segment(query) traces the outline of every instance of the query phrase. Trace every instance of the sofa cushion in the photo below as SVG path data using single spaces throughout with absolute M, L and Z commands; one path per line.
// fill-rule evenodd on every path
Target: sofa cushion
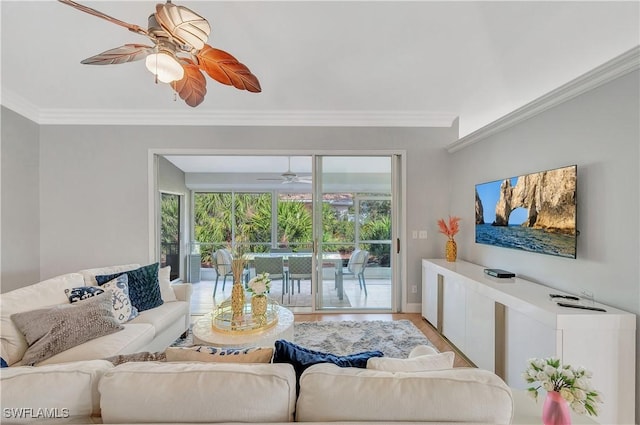
M 0 355 L 10 366 L 20 361 L 28 346 L 23 334 L 15 325 L 11 319 L 12 314 L 36 309 L 57 304 L 68 303 L 64 293 L 64 289 L 84 285 L 83 276 L 77 273 L 69 273 L 5 293 L 0 294 L 0 324 L 1 334 Z
M 80 345 L 74 347 L 55 355 L 44 361 L 39 365 L 95 359 L 101 359 L 119 354 L 127 354 L 145 351 L 155 336 L 155 330 L 153 326 L 148 324 L 131 324 L 130 322 L 124 325 L 124 329 L 115 333 L 97 338 Z
M 367 361 L 367 369 L 394 372 L 415 372 L 435 370 L 451 369 L 453 366 L 455 355 L 453 352 L 444 352 L 440 353 L 423 355 L 405 359 L 391 358 L 372 358 Z
M 128 278 L 125 273 L 99 287 L 93 286 L 86 286 L 69 289 L 65 289 L 65 293 L 68 297 L 71 303 L 77 302 L 97 295 L 107 290 L 111 290 L 113 294 L 112 303 L 116 318 L 120 323 L 124 323 L 138 316 L 138 310 L 132 305 L 129 297 Z
M 56 354 L 101 336 L 108 335 L 124 328 L 115 318 L 112 303 L 113 293 L 108 290 L 104 293 L 78 303 L 70 304 L 63 304 L 52 307 L 13 314 L 11 318 L 24 335 L 26 340 L 29 345 L 21 361 L 25 365 L 34 365 Z
M 131 270 L 124 272 L 120 272 L 108 275 L 98 275 L 95 277 L 98 285 L 102 285 L 124 273 L 128 274 L 129 290 L 129 295 L 132 303 L 140 312 L 154 308 L 163 305 L 158 278 L 158 273 L 159 263 L 155 263 Z
M 86 286 L 99 286 L 95 276 L 102 275 L 108 275 L 115 274 L 123 272 L 140 268 L 140 264 L 127 264 L 125 265 L 120 265 L 103 267 L 80 270 L 78 273 L 82 275 Z
M 255 423 L 264 422 L 292 422 L 295 405 L 295 374 L 291 365 L 186 362 L 188 363 L 136 362 L 118 365 L 105 374 L 99 384 L 103 423 L 194 423 L 239 422 Z
M 114 367 L 110 363 L 102 360 L 68 363 L 57 365 L 32 367 L 26 366 L 5 368 L 0 373 L 0 384 L 2 391 L 3 424 L 8 423 L 23 423 L 33 421 L 38 408 L 46 408 L 49 415 L 54 415 L 59 418 L 71 420 L 75 417 L 88 417 L 92 415 L 98 415 L 100 410 L 100 397 L 98 391 L 98 382 L 104 373 Z M 24 409 L 32 408 L 32 412 L 26 411 L 22 420 L 15 415 L 7 416 L 8 409 Z
M 510 424 L 513 412 L 513 401 L 509 387 L 494 373 L 484 370 L 472 368 L 461 368 L 424 372 L 390 372 L 351 368 L 340 368 L 330 364 L 318 364 L 307 369 L 300 379 L 300 393 L 297 401 L 296 420 L 302 422 L 360 421 L 365 422 L 442 422 Z
M 158 277 L 161 294 L 161 297 L 164 302 L 170 302 L 177 301 L 176 296 L 171 286 L 170 280 L 171 266 L 165 266 L 167 267 L 160 268 L 158 273 Z
M 190 347 L 170 347 L 165 350 L 166 357 L 166 361 L 190 361 L 213 362 L 250 363 L 270 363 L 273 356 L 273 348 L 269 347 L 235 348 L 221 348 L 209 346 L 192 346 Z
M 158 307 L 140 312 L 139 315 L 128 323 L 147 323 L 153 325 L 156 329 L 157 333 L 169 327 L 178 320 L 182 319 L 186 312 L 185 302 L 171 302 L 169 303 L 164 303 Z
M 279 340 L 275 342 L 275 350 L 273 360 L 274 363 L 288 363 L 292 365 L 296 373 L 298 379 L 307 368 L 318 363 L 330 363 L 340 367 L 366 368 L 368 359 L 375 357 L 382 357 L 383 353 L 379 351 L 367 351 L 344 356 L 339 356 L 329 353 L 311 350 L 284 340 Z

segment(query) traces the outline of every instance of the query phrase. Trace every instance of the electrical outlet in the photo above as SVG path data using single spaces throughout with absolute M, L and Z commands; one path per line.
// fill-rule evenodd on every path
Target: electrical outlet
M 427 239 L 427 231 L 425 230 L 420 230 L 419 233 L 419 238 L 422 239 Z
M 411 288 L 411 293 L 417 293 L 417 285 L 412 285 Z
M 418 232 L 417 230 L 413 230 L 412 233 L 412 237 L 413 239 L 417 239 L 418 237 Z

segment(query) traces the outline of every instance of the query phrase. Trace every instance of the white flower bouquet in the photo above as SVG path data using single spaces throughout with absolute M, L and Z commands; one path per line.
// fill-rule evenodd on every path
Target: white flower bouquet
M 538 385 L 528 388 L 528 394 L 537 401 L 538 391 L 541 387 L 548 392 L 553 391 L 560 393 L 561 396 L 576 413 L 597 416 L 598 410 L 596 403 L 602 403 L 601 394 L 592 388 L 590 381 L 592 373 L 582 367 L 573 368 L 569 365 L 561 365 L 560 360 L 556 358 L 551 357 L 544 359 L 538 359 L 536 358 L 528 360 L 528 367 L 522 375 L 526 382 L 530 384 L 536 383 Z
M 256 295 L 262 295 L 269 291 L 271 286 L 271 279 L 269 279 L 269 273 L 261 273 L 256 276 L 249 281 L 247 290 L 252 293 Z

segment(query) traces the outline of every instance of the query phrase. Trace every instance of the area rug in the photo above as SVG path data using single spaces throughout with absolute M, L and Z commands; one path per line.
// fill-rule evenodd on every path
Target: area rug
M 346 355 L 369 350 L 378 350 L 384 353 L 385 357 L 406 358 L 411 350 L 418 345 L 433 345 L 415 325 L 407 319 L 397 321 L 332 321 L 310 322 L 295 322 L 294 327 L 294 343 L 313 350 L 328 352 L 338 355 Z
M 346 355 L 369 350 L 380 350 L 386 357 L 401 358 L 406 358 L 411 350 L 418 345 L 434 346 L 415 325 L 408 320 L 401 320 L 397 321 L 338 321 L 294 322 L 294 338 L 293 343 L 314 350 L 340 355 Z M 191 331 L 186 338 L 176 340 L 171 346 L 191 346 L 193 342 Z

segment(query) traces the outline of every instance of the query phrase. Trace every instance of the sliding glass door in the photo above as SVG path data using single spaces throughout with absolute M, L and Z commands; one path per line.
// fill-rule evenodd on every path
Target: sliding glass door
M 161 192 L 160 195 L 160 267 L 171 266 L 170 276 L 170 280 L 179 279 L 181 271 L 180 248 L 182 244 L 182 235 L 180 230 L 182 221 L 181 206 L 181 195 Z
M 317 156 L 315 162 L 314 237 L 317 243 L 317 277 L 316 308 L 320 310 L 332 309 L 351 310 L 393 310 L 395 303 L 393 268 L 396 263 L 395 253 L 392 249 L 394 229 L 394 200 L 392 171 L 394 156 Z

